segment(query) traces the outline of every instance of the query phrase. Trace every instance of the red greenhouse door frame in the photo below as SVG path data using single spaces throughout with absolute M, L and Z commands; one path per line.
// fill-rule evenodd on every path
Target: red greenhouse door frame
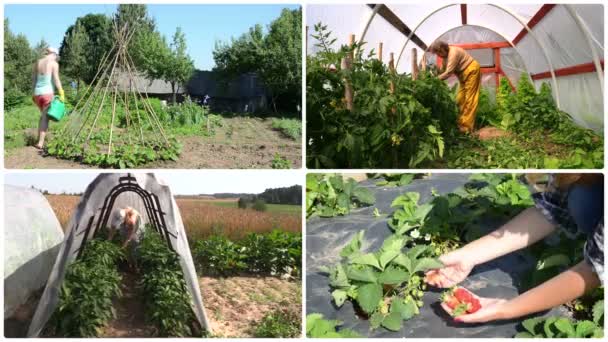
M 586 63 L 575 65 L 568 67 L 557 69 L 554 70 L 556 77 L 566 76 L 587 73 L 596 72 L 596 68 L 594 62 L 589 62 L 591 63 Z M 531 74 L 531 78 L 534 80 L 538 80 L 542 79 L 551 78 L 551 71 L 541 72 L 542 73 Z M 603 70 L 604 68 L 604 60 L 599 61 Z

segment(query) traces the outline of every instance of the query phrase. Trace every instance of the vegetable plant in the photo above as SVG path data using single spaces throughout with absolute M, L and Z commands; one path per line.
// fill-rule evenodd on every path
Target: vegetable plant
M 350 178 L 345 181 L 341 175 L 321 174 L 307 174 L 306 195 L 307 217 L 314 215 L 318 215 L 322 217 L 330 217 L 347 214 L 352 209 L 361 206 L 371 205 L 375 203 L 375 198 L 371 191 L 358 185 L 354 179 Z
M 192 299 L 187 289 L 182 270 L 179 261 L 179 255 L 168 248 L 167 244 L 156 231 L 150 228 L 145 230 L 141 243 L 138 247 L 137 252 L 138 261 L 141 266 L 142 276 L 140 285 L 145 296 L 146 318 L 157 327 L 159 336 L 171 336 L 176 337 L 193 336 L 197 330 L 192 326 L 196 322 L 192 306 Z
M 343 259 L 341 263 L 323 270 L 328 274 L 333 300 L 336 306 L 340 307 L 348 300 L 352 301 L 358 314 L 362 317 L 370 320 L 371 329 L 383 327 L 389 330 L 397 331 L 401 328 L 403 320 L 407 320 L 419 313 L 419 308 L 423 305 L 421 300 L 425 286 L 422 281 L 421 273 L 426 270 L 441 267 L 441 263 L 433 258 L 426 257 L 427 246 L 419 246 L 403 251 L 408 238 L 397 235 L 393 235 L 385 240 L 381 248 L 373 253 L 365 253 L 361 251 L 364 233 L 362 230 L 343 248 L 340 254 Z
M 120 247 L 108 241 L 93 239 L 86 244 L 82 257 L 69 266 L 59 293 L 59 303 L 52 315 L 46 328 L 49 335 L 60 337 L 95 337 L 99 335 L 103 328 L 114 316 L 112 300 L 121 294 L 120 285 L 121 277 L 117 270 L 117 264 L 124 256 Z
M 317 313 L 313 313 L 306 316 L 306 335 L 310 338 L 360 338 L 364 337 L 352 330 L 348 329 L 337 329 L 344 323 L 337 320 L 328 320 L 324 319 L 322 314 Z

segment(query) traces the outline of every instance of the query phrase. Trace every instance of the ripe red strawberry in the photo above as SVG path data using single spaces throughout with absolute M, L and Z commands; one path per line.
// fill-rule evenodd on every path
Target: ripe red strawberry
M 473 296 L 470 292 L 463 288 L 459 287 L 454 290 L 454 295 L 459 301 L 463 302 L 467 302 L 471 301 L 474 297 Z
M 460 303 L 457 298 L 453 297 L 454 296 L 449 296 L 444 302 L 449 308 L 454 309 L 460 304 Z
M 469 302 L 469 306 L 467 309 L 467 313 L 473 313 L 477 311 L 481 308 L 480 301 L 475 298 L 474 298 Z

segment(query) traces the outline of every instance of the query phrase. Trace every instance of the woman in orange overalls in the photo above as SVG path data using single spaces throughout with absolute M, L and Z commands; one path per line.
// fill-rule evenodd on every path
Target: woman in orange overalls
M 481 85 L 481 72 L 479 63 L 474 59 L 463 49 L 459 47 L 449 46 L 445 41 L 435 41 L 429 48 L 430 52 L 446 60 L 446 67 L 443 73 L 438 76 L 443 81 L 453 74 L 456 75 L 460 83 L 456 100 L 459 108 L 460 115 L 458 119 L 458 125 L 461 132 L 469 133 L 473 132 Z

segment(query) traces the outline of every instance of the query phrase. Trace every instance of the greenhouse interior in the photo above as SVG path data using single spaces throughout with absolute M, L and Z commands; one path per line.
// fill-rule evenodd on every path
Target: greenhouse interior
M 451 4 L 447 5 L 427 4 L 351 4 L 347 5 L 307 5 L 307 115 L 309 138 L 308 166 L 313 168 L 330 166 L 359 168 L 380 167 L 442 168 L 446 167 L 489 168 L 594 168 L 603 166 L 604 10 L 602 4 Z M 500 131 L 489 139 L 469 139 L 447 132 L 452 128 L 441 123 L 447 108 L 438 114 L 436 106 L 444 106 L 438 89 L 434 101 L 414 90 L 412 96 L 431 112 L 431 118 L 440 122 L 410 120 L 412 131 L 404 130 L 398 119 L 388 120 L 381 129 L 379 120 L 368 120 L 374 115 L 369 108 L 386 109 L 378 95 L 391 94 L 383 101 L 396 103 L 387 110 L 400 113 L 399 103 L 404 101 L 396 77 L 418 78 L 417 82 L 432 82 L 422 75 L 429 66 L 443 67 L 444 61 L 428 50 L 438 40 L 462 48 L 480 64 L 481 89 L 476 119 L 476 129 L 491 127 Z M 376 94 L 376 100 L 371 99 L 370 84 L 378 81 L 373 77 L 365 77 L 364 72 L 386 77 L 384 83 L 390 83 L 386 92 Z M 420 130 L 429 125 L 436 127 L 425 137 L 413 138 L 415 129 Z M 445 83 L 454 95 L 459 82 L 455 76 L 450 76 Z M 337 119 L 335 114 L 342 110 L 351 111 L 349 119 Z M 369 122 L 366 132 L 348 130 L 348 125 L 365 126 Z M 534 135 L 551 137 L 542 143 L 535 140 Z M 352 93 L 352 99 L 347 95 L 337 99 L 344 91 Z M 378 60 L 382 65 L 368 63 L 370 59 Z M 351 54 L 349 64 L 343 59 Z M 381 155 L 392 155 L 381 160 Z M 404 84 L 404 90 L 413 88 Z

